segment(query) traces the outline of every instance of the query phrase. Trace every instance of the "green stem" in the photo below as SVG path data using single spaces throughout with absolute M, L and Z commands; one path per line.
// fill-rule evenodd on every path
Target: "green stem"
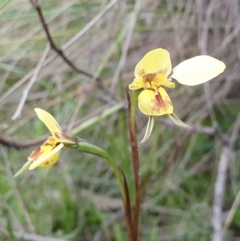
M 124 206 L 126 203 L 126 198 L 124 184 L 122 177 L 122 173 L 121 172 L 115 163 L 112 159 L 110 155 L 106 151 L 101 148 L 86 142 L 79 141 L 76 148 L 81 152 L 87 153 L 101 157 L 105 159 L 106 159 L 113 169 L 114 172 L 119 184 L 121 191 L 122 197 L 124 202 Z
M 120 187 L 123 200 L 125 213 L 126 217 L 127 226 L 129 241 L 133 241 L 132 226 L 131 210 L 130 208 L 131 204 L 130 202 L 128 188 L 126 180 L 123 172 L 120 170 L 111 157 L 105 150 L 89 143 L 84 142 L 79 140 L 75 148 L 81 152 L 87 153 L 101 157 L 105 159 L 106 159 L 113 169 L 113 170 L 118 181 Z
M 135 121 L 136 111 L 138 100 L 139 93 L 142 91 L 136 90 L 134 91 L 133 92 L 131 102 L 131 110 L 130 115 L 131 129 L 134 133 L 135 135 L 136 133 L 136 128 Z

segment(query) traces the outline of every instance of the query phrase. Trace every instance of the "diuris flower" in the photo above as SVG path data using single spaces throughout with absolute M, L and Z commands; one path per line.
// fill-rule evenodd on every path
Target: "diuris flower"
M 212 57 L 205 55 L 198 56 L 184 61 L 172 69 L 169 51 L 160 48 L 159 49 L 155 49 L 147 53 L 139 62 L 136 66 L 134 74 L 135 78 L 128 88 L 132 90 L 144 89 L 138 96 L 138 107 L 142 113 L 149 116 L 149 118 L 145 134 L 142 142 L 146 141 L 149 137 L 152 131 L 154 123 L 154 117 L 157 116 L 168 115 L 176 124 L 185 127 L 189 127 L 179 119 L 173 112 L 174 108 L 170 98 L 164 88 L 175 88 L 175 83 L 172 82 L 172 78 L 177 80 L 179 83 L 190 86 L 201 84 L 210 80 L 223 72 L 225 68 L 225 64 L 222 62 Z
M 38 117 L 47 127 L 51 133 L 52 135 L 46 140 L 44 144 L 32 152 L 28 158 L 28 160 L 24 165 L 15 175 L 15 177 L 22 173 L 23 171 L 28 170 L 32 170 L 36 168 L 37 167 L 49 167 L 55 164 L 58 160 L 60 150 L 65 146 L 67 146 L 72 147 L 76 145 L 77 139 L 76 137 L 69 135 L 66 134 L 59 125 L 53 116 L 47 112 L 39 108 L 36 108 L 35 111 L 36 112 Z

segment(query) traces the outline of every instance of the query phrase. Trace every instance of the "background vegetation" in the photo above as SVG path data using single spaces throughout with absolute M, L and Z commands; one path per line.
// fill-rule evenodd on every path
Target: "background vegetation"
M 176 127 L 163 117 L 156 120 L 152 136 L 145 144 L 140 146 L 140 165 L 142 181 L 146 191 L 143 202 L 140 223 L 140 240 L 156 241 L 179 240 L 190 241 L 221 240 L 222 229 L 226 240 L 240 240 L 240 212 L 238 208 L 240 200 L 240 166 L 239 162 L 240 146 L 239 130 L 240 126 L 240 80 L 240 4 L 238 0 L 137 0 L 133 1 L 119 0 L 93 0 L 89 1 L 75 0 L 41 0 L 41 6 L 52 36 L 56 44 L 76 66 L 96 77 L 90 78 L 73 70 L 50 48 L 37 13 L 28 0 L 0 0 L 0 102 L 0 240 L 60 241 L 64 240 L 93 241 L 126 240 L 125 224 L 119 189 L 111 169 L 104 160 L 72 150 L 64 150 L 57 165 L 50 170 L 38 169 L 14 179 L 13 175 L 25 162 L 35 143 L 41 143 L 48 134 L 44 125 L 37 119 L 33 109 L 39 107 L 49 111 L 68 131 L 72 130 L 80 137 L 109 151 L 119 166 L 124 169 L 133 195 L 133 178 L 128 134 L 127 129 L 125 88 L 132 81 L 135 65 L 145 53 L 152 49 L 161 47 L 167 49 L 171 55 L 173 66 L 188 58 L 201 54 L 208 54 L 224 61 L 227 67 L 225 73 L 207 84 L 194 87 L 186 87 L 176 83 L 176 88 L 169 91 L 177 115 L 191 126 L 190 131 Z M 139 140 L 143 137 L 147 121 L 147 117 L 138 112 L 137 121 Z M 99 76 L 102 80 L 95 80 Z

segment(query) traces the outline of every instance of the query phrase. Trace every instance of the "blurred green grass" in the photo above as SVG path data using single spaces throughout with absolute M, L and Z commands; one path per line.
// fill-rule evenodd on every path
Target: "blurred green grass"
M 28 1 L 7 1 L 0 10 L 0 73 L 1 77 L 0 90 L 0 128 L 2 135 L 21 142 L 38 139 L 47 134 L 47 130 L 36 117 L 33 110 L 36 106 L 50 111 L 62 125 L 72 127 L 87 116 L 102 108 L 106 110 L 118 102 L 125 101 L 124 89 L 132 80 L 135 65 L 146 52 L 154 48 L 161 47 L 165 48 L 171 53 L 173 66 L 185 59 L 202 53 L 200 46 L 204 41 L 203 30 L 208 24 L 206 45 L 208 54 L 212 54 L 226 63 L 227 68 L 225 73 L 209 83 L 211 108 L 208 110 L 203 86 L 187 87 L 176 84 L 176 89 L 169 91 L 175 107 L 175 111 L 182 119 L 195 126 L 212 126 L 212 120 L 208 111 L 214 113 L 217 122 L 222 130 L 230 135 L 236 134 L 235 151 L 235 159 L 230 163 L 225 193 L 224 214 L 228 213 L 239 191 L 239 139 L 237 126 L 240 100 L 239 91 L 239 36 L 233 34 L 239 23 L 239 1 L 220 1 L 214 9 L 209 21 L 206 15 L 210 1 L 203 1 L 202 12 L 195 0 L 185 1 L 140 1 L 142 5 L 139 13 L 134 10 L 134 1 L 52 1 L 40 1 L 52 35 L 57 46 L 67 46 L 64 53 L 82 69 L 101 76 L 104 87 L 112 90 L 117 101 L 95 84 L 93 80 L 73 72 L 54 52 L 50 51 L 33 86 L 30 91 L 20 117 L 14 122 L 11 118 L 15 112 L 30 77 L 26 77 L 37 65 L 47 43 L 36 13 Z M 119 204 L 120 192 L 112 171 L 104 160 L 72 150 L 64 150 L 57 165 L 47 171 L 40 169 L 24 174 L 17 179 L 12 176 L 23 164 L 34 147 L 22 150 L 8 149 L 1 145 L 0 180 L 0 240 L 33 240 L 39 238 L 44 241 L 51 237 L 61 240 L 127 240 L 122 208 Z M 219 158 L 222 148 L 220 141 L 213 136 L 174 128 L 165 124 L 158 117 L 152 135 L 146 144 L 139 146 L 141 176 L 146 192 L 143 203 L 140 224 L 141 240 L 161 241 L 168 240 L 201 241 L 210 240 L 213 232 L 211 223 L 214 194 L 214 186 Z M 130 194 L 134 196 L 134 187 L 127 127 L 127 111 L 123 109 L 97 121 L 94 125 L 86 126 L 77 135 L 109 151 L 116 162 L 124 170 L 129 184 Z M 237 210 L 227 233 L 228 240 L 239 240 L 239 210 Z M 137 121 L 139 140 L 143 137 L 147 118 L 138 112 Z M 70 41 L 82 31 L 84 27 L 111 3 L 111 7 L 98 18 L 81 36 L 71 43 Z M 135 14 L 137 19 L 129 47 L 126 43 L 131 19 Z M 34 237 L 21 239 L 18 234 L 22 232 L 35 233 Z M 113 79 L 119 67 L 118 84 L 114 87 Z M 127 46 L 127 57 L 122 58 L 125 46 Z M 119 66 L 123 58 L 123 67 Z

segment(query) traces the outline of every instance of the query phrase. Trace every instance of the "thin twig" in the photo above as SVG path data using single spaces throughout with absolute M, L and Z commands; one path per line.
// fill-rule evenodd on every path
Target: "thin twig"
M 46 21 L 42 12 L 42 9 L 40 5 L 38 0 L 29 0 L 30 2 L 37 12 L 43 28 L 46 34 L 46 36 L 51 48 L 57 53 L 57 55 L 61 57 L 65 63 L 66 63 L 76 72 L 80 74 L 84 75 L 97 81 L 98 87 L 105 91 L 114 101 L 118 100 L 116 96 L 103 86 L 101 78 L 99 76 L 95 75 L 92 74 L 79 68 L 69 59 L 68 59 L 63 50 L 58 47 L 57 46 L 54 41 L 49 30 L 48 25 Z
M 211 136 L 215 136 L 217 138 L 221 141 L 223 145 L 228 144 L 230 140 L 230 137 L 228 133 L 222 133 L 219 129 L 219 128 L 213 126 L 209 127 L 200 126 L 196 126 L 189 124 L 188 125 L 189 127 L 188 132 L 201 133 L 206 134 Z M 183 128 L 178 126 L 174 123 L 165 119 L 161 119 L 161 122 L 166 125 L 169 126 L 180 129 L 184 129 Z
M 28 140 L 23 142 L 19 141 L 16 141 L 11 138 L 7 137 L 0 136 L 0 144 L 4 146 L 9 148 L 13 148 L 19 150 L 24 149 L 38 145 L 42 143 L 43 143 L 46 138 L 45 136 L 35 140 Z
M 203 133 L 209 135 L 215 135 L 216 130 L 215 129 L 214 127 L 210 127 L 196 126 L 192 125 L 188 123 L 187 124 L 189 127 L 189 129 L 186 129 L 190 132 Z M 168 120 L 169 119 L 166 119 L 162 118 L 161 121 L 164 125 L 179 129 L 183 129 L 184 128 L 180 127 L 173 122 Z
M 229 147 L 225 145 L 222 152 L 220 157 L 217 175 L 214 188 L 214 197 L 213 212 L 212 223 L 214 232 L 213 234 L 212 241 L 223 241 L 222 222 L 223 218 L 222 213 L 223 203 L 223 199 L 225 188 L 226 176 L 229 162 L 231 158 L 231 151 Z
M 201 37 L 200 39 L 199 37 L 199 42 L 201 54 L 207 54 L 208 38 L 209 28 L 213 12 L 216 7 L 216 0 L 211 0 L 210 4 L 209 4 L 207 9 L 205 21 L 204 20 L 203 27 Z M 212 110 L 213 102 L 213 98 L 210 92 L 209 88 L 210 86 L 208 82 L 204 83 L 204 91 L 209 115 L 214 126 L 215 126 L 219 129 L 215 114 L 213 108 Z
M 136 22 L 141 5 L 141 1 L 137 0 L 135 2 L 135 6 L 133 12 L 130 17 L 128 29 L 126 33 L 126 38 L 122 48 L 122 51 L 121 58 L 114 74 L 111 87 L 111 91 L 114 91 L 115 88 L 118 80 L 119 78 L 120 73 L 124 66 L 126 61 L 127 55 L 129 48 L 130 44 L 133 34 L 136 23 Z
M 77 121 L 76 122 L 73 126 L 73 128 L 70 132 L 74 135 L 78 134 L 81 131 L 92 125 L 101 119 L 107 118 L 110 115 L 125 108 L 124 102 L 121 102 L 115 105 L 106 105 L 102 108 L 100 108 L 84 117 Z M 16 141 L 12 138 L 6 137 L 0 135 L 0 145 L 10 148 L 13 148 L 18 150 L 23 149 L 24 149 L 42 144 L 46 139 L 48 135 L 44 135 L 44 136 L 38 139 L 34 140 L 20 141 Z M 66 130 L 68 126 L 63 126 L 63 129 Z
M 223 227 L 223 235 L 226 234 L 227 231 L 229 227 L 236 212 L 240 204 L 240 191 L 239 191 L 230 210 L 228 213 L 228 214 Z
M 9 148 L 13 148 L 18 150 L 23 149 L 29 148 L 35 146 L 36 146 L 44 142 L 44 141 L 47 137 L 46 135 L 38 139 L 34 140 L 21 141 L 16 141 L 12 138 L 7 137 L 3 136 L 0 135 L 0 145 L 5 146 Z M 210 127 L 196 126 L 188 124 L 189 128 L 190 127 L 188 131 L 191 132 L 198 133 L 202 133 L 207 135 L 214 136 L 218 137 L 224 144 L 228 143 L 229 138 L 228 134 L 223 134 L 217 129 L 213 127 Z M 90 119 L 102 114 L 105 110 L 106 108 L 110 108 L 109 104 L 108 107 L 106 107 L 99 109 L 95 112 L 88 115 L 77 121 L 73 126 L 73 128 L 82 124 Z M 176 124 L 169 121 L 165 119 L 161 119 L 162 123 L 168 126 L 179 129 L 183 128 L 176 125 Z M 127 107 L 123 104 L 121 108 L 119 108 L 119 111 L 123 110 Z
M 94 75 L 83 70 L 79 68 L 70 60 L 69 60 L 61 49 L 57 47 L 50 33 L 48 26 L 46 22 L 40 5 L 38 0 L 29 0 L 30 2 L 37 12 L 42 25 L 45 32 L 51 48 L 68 64 L 72 69 L 78 73 L 86 76 L 90 78 L 95 78 L 95 76 Z M 95 79 L 100 82 L 100 78 L 98 77 Z
M 0 104 L 2 105 L 6 104 L 9 100 L 8 97 L 11 95 L 25 83 L 34 73 L 34 69 L 33 69 L 16 82 L 15 84 L 0 96 Z M 3 58 L 0 58 L 0 62 L 3 62 L 4 60 L 9 58 L 14 52 L 15 51 L 20 48 L 22 44 L 28 42 L 41 28 L 42 27 L 39 27 L 35 28 L 28 34 L 15 46 L 9 51 L 7 55 L 3 56 Z M 61 7 L 59 11 L 51 17 L 48 22 L 50 22 L 54 20 L 67 10 L 78 1 L 76 0 L 71 0 L 73 1 L 69 1 Z M 53 56 L 51 56 L 45 61 L 43 66 L 45 66 L 49 65 L 50 62 L 55 59 L 57 55 Z M 44 73 L 44 76 L 46 76 L 46 73 Z M 68 43 L 67 41 L 66 45 Z M 61 48 L 64 49 L 64 47 Z
M 18 106 L 14 114 L 11 119 L 14 120 L 15 120 L 21 116 L 21 114 L 22 110 L 27 98 L 29 92 L 34 83 L 36 82 L 38 74 L 43 64 L 48 53 L 50 49 L 50 47 L 48 43 L 37 66 L 34 73 L 31 78 L 29 82 L 23 91 L 23 94 Z
M 222 231 L 223 235 L 225 235 L 230 225 L 240 203 L 240 191 L 238 191 L 238 192 L 230 210 L 227 215 L 226 219 L 224 223 L 223 229 Z M 230 138 L 229 145 L 231 149 L 233 149 L 235 148 L 235 144 L 238 137 L 240 126 L 240 114 L 238 114 L 238 115 L 232 129 L 232 134 Z M 237 154 L 237 152 L 233 153 L 236 154 Z

